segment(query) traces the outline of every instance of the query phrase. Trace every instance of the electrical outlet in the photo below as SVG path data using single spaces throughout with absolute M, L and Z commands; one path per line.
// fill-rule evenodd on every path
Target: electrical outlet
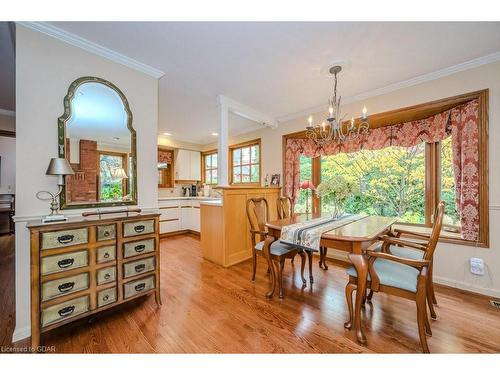
M 484 260 L 481 258 L 476 258 L 472 257 L 474 258 L 470 258 L 470 272 L 475 275 L 479 275 L 481 276 L 485 274 L 485 269 Z
M 497 308 L 500 309 L 500 300 L 490 300 L 490 303 L 492 306 Z

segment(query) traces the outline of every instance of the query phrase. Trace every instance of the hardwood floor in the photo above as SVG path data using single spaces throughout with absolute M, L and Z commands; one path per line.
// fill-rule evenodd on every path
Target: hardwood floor
M 420 352 L 416 320 L 416 309 L 413 302 L 382 294 L 375 294 L 372 305 L 368 304 L 363 312 L 368 344 L 365 348 L 357 343 L 354 332 L 343 329 L 343 324 L 348 315 L 344 294 L 347 277 L 343 268 L 329 263 L 329 271 L 322 271 L 315 261 L 314 270 L 315 282 L 312 287 L 301 288 L 299 260 L 293 268 L 288 260 L 284 269 L 286 298 L 282 301 L 277 298 L 266 300 L 265 296 L 269 283 L 264 262 L 260 259 L 255 283 L 251 282 L 251 261 L 226 269 L 202 259 L 199 238 L 188 235 L 165 238 L 161 245 L 162 298 L 164 306 L 157 308 L 153 296 L 144 298 L 102 314 L 91 320 L 80 321 L 42 335 L 43 345 L 54 345 L 57 352 L 74 353 L 148 353 L 152 352 L 177 353 L 395 353 Z M 437 287 L 437 297 L 439 304 L 437 308 L 438 320 L 431 322 L 433 336 L 428 339 L 431 352 L 500 352 L 500 326 L 499 311 L 489 306 L 488 298 L 444 287 Z M 14 296 L 14 274 L 13 241 L 0 238 L 2 251 L 0 270 L 1 300 L 0 345 L 9 345 L 13 328 Z

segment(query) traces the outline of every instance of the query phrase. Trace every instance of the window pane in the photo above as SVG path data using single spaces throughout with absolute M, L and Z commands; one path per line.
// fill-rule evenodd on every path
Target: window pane
M 241 149 L 241 163 L 244 164 L 249 164 L 250 162 L 250 148 L 248 147 L 246 147 Z
M 233 165 L 240 165 L 241 163 L 241 149 L 237 149 L 233 150 Z
M 250 167 L 248 166 L 242 166 L 241 169 L 242 178 L 242 182 L 247 183 L 245 182 L 250 182 Z
M 445 213 L 443 221 L 445 225 L 456 226 L 460 226 L 460 218 L 458 213 L 456 210 L 456 198 L 455 181 L 454 177 L 452 156 L 451 137 L 449 137 L 441 142 L 441 199 L 445 204 Z
M 123 167 L 123 157 L 114 155 L 100 154 L 100 196 L 101 200 L 116 200 L 120 199 L 124 196 L 123 187 L 123 179 L 115 177 L 119 174 L 119 170 Z
M 217 168 L 217 154 L 212 154 L 212 168 Z
M 259 165 L 257 164 L 255 164 L 251 166 L 251 182 L 258 182 L 260 181 L 259 172 Z
M 217 169 L 213 169 L 212 172 L 212 176 L 211 183 L 213 184 L 217 184 Z
M 306 180 L 311 180 L 312 170 L 312 158 L 306 157 L 302 155 L 300 157 L 300 181 L 301 183 Z M 294 208 L 294 212 L 299 213 L 306 213 L 306 191 L 301 189 Z M 312 200 L 311 192 L 309 192 L 309 200 L 308 198 L 309 212 L 313 211 L 312 210 Z
M 205 166 L 206 170 L 208 168 L 210 168 L 211 164 L 211 155 L 206 155 L 205 158 Z
M 241 167 L 234 167 L 233 170 L 233 182 L 237 183 L 241 182 Z
M 334 155 L 321 158 L 321 180 L 323 181 L 334 178 L 338 175 L 342 175 L 348 180 L 359 185 L 359 193 L 350 197 L 345 206 L 346 212 L 398 217 L 401 222 L 425 224 L 425 143 L 413 147 L 390 147 L 380 150 L 363 150 L 355 153 Z M 322 199 L 321 208 L 323 212 L 330 212 L 332 203 L 327 199 Z
M 252 164 L 260 162 L 259 161 L 259 146 L 257 145 L 251 147 L 251 162 Z

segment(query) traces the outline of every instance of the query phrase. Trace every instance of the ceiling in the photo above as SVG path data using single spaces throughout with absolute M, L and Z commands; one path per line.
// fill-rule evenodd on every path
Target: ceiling
M 342 75 L 339 85 L 340 92 L 345 98 L 390 85 L 500 51 L 500 23 L 420 23 L 292 22 L 242 23 L 186 22 L 57 22 L 53 25 L 163 71 L 166 75 L 160 80 L 159 133 L 168 132 L 176 139 L 203 144 L 214 142 L 211 133 L 217 131 L 217 117 L 216 96 L 222 94 L 277 119 L 325 103 L 330 94 L 332 82 L 321 73 L 321 68 L 333 60 L 348 60 L 352 66 Z M 231 133 L 254 129 L 260 125 L 237 116 L 231 116 Z
M 0 109 L 8 111 L 15 111 L 15 50 L 13 40 L 8 22 L 0 22 Z

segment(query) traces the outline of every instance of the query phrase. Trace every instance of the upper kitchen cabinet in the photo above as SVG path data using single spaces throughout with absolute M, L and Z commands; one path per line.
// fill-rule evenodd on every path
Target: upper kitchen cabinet
M 175 153 L 175 180 L 196 181 L 201 180 L 201 153 L 197 151 L 178 149 Z

